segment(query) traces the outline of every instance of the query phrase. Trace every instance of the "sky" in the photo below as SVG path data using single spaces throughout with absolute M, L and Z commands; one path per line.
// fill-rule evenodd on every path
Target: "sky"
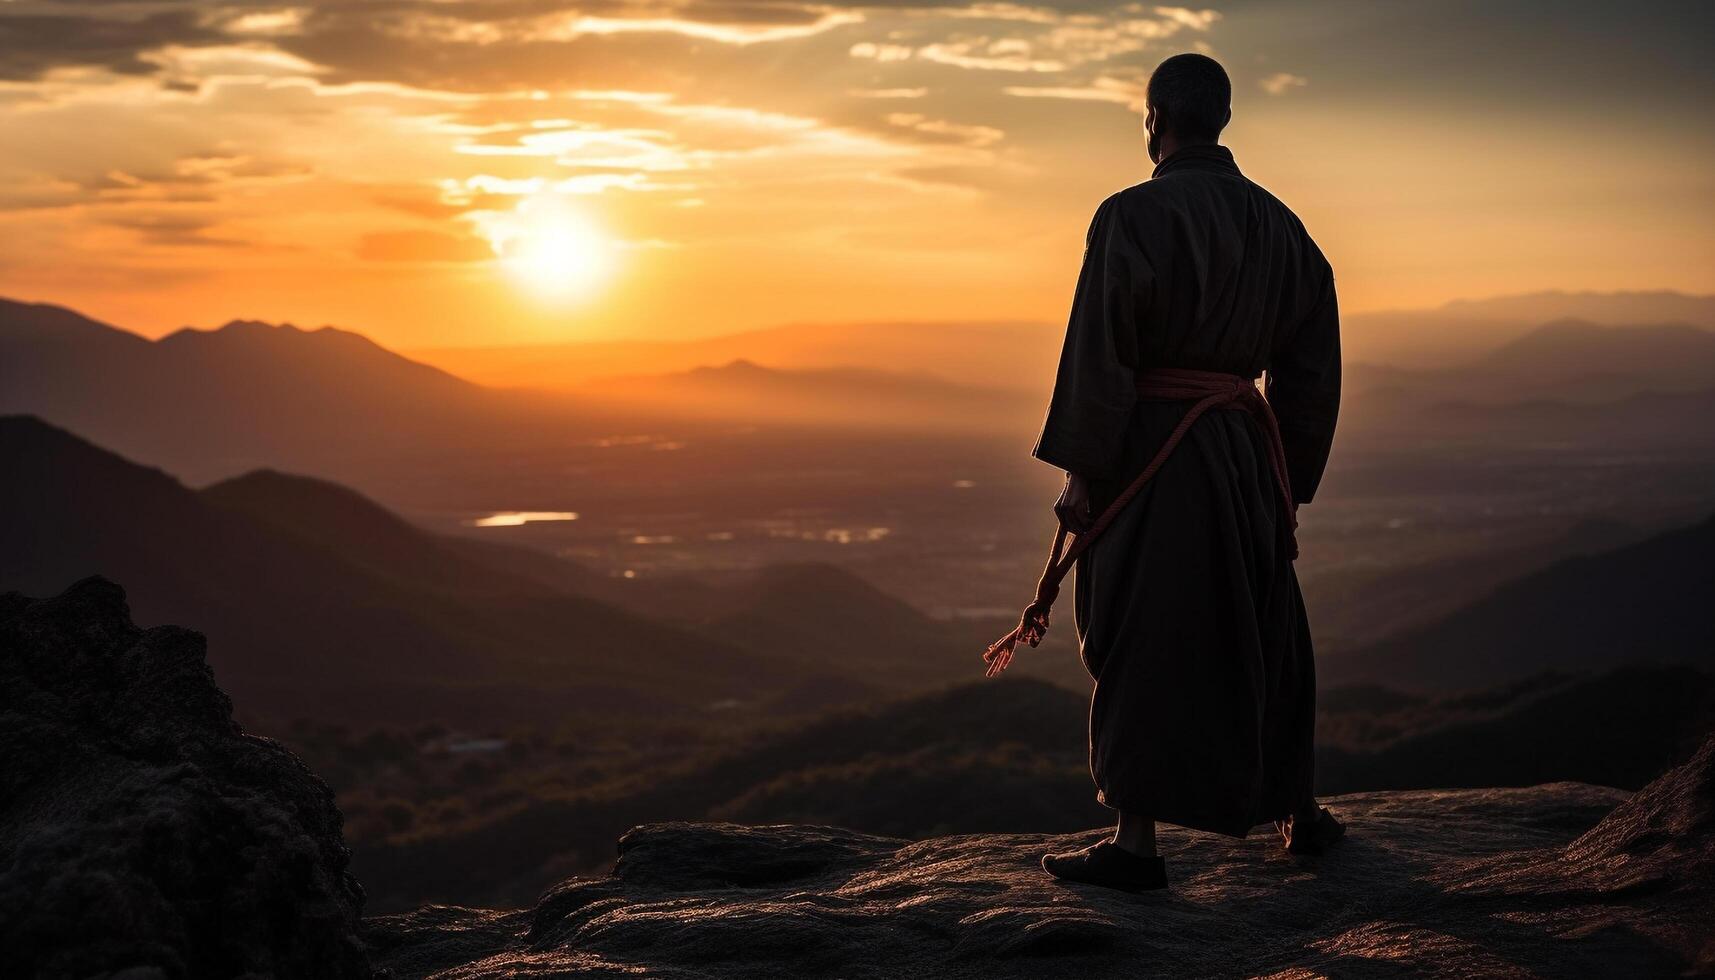
M 1193 49 L 1222 59 L 1234 82 L 1234 121 L 1225 136 L 1243 170 L 1296 209 L 1333 263 L 1345 310 L 1424 307 L 1450 300 L 1549 289 L 1715 291 L 1714 3 L 1244 1 L 1209 8 L 1067 1 L 949 5 L 762 0 L 309 0 L 305 3 L 0 0 L 0 296 L 59 303 L 149 335 L 243 318 L 348 326 L 397 348 L 698 336 L 793 322 L 1063 320 L 1090 214 L 1107 194 L 1149 177 L 1139 114 L 1147 73 L 1166 55 Z

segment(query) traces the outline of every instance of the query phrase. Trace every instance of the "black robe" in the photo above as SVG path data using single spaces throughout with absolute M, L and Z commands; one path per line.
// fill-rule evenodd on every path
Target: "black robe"
M 1249 413 L 1217 410 L 1199 419 L 1162 469 L 1077 563 L 1074 602 L 1083 660 L 1095 683 L 1090 719 L 1090 765 L 1102 804 L 1148 818 L 1233 835 L 1302 809 L 1313 799 L 1314 666 L 1310 633 L 1284 530 L 1289 518 L 1274 482 L 1265 435 Z M 1330 452 L 1339 401 L 1340 367 L 1337 308 L 1331 267 L 1290 209 L 1240 173 L 1228 149 L 1214 145 L 1182 148 L 1157 167 L 1152 179 L 1107 198 L 1092 221 L 1052 400 L 1035 457 L 1090 480 L 1097 513 L 1133 479 L 1186 411 L 1185 403 L 1139 401 L 1133 372 L 1151 366 L 1267 376 L 1266 394 L 1278 418 L 1293 497 L 1302 504 L 1312 500 Z

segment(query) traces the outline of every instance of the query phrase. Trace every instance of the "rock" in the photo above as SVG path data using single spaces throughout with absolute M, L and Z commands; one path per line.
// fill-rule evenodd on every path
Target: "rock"
M 1368 793 L 1328 801 L 1349 822 L 1350 838 L 1321 859 L 1292 859 L 1266 834 L 1242 841 L 1164 827 L 1162 841 L 1173 883 L 1170 892 L 1134 896 L 1050 881 L 1037 868 L 1040 853 L 1094 842 L 1102 830 L 1067 836 L 977 835 L 908 842 L 823 827 L 672 823 L 641 826 L 620 840 L 618 864 L 605 879 L 564 881 L 529 911 L 507 912 L 434 907 L 365 923 L 377 960 L 399 976 L 465 980 L 532 977 L 919 977 L 1262 976 L 1669 976 L 1711 967 L 1714 740 L 1695 759 L 1635 795 L 1570 782 L 1520 789 Z
M 0 977 L 109 977 L 144 980 L 190 977 L 368 978 L 367 957 L 357 932 L 363 893 L 347 869 L 348 857 L 331 791 L 288 752 L 270 740 L 247 735 L 233 722 L 231 702 L 214 683 L 201 634 L 174 627 L 141 630 L 131 622 L 122 589 L 102 579 L 87 579 L 52 600 L 0 595 L 0 833 Z

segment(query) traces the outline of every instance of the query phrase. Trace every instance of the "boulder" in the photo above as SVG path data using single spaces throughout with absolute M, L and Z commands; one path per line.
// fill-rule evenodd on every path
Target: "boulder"
M 273 741 L 243 733 L 206 663 L 203 636 L 174 626 L 142 630 L 132 623 L 121 588 L 92 577 L 50 600 L 0 595 L 0 835 L 0 975 L 11 977 L 120 977 L 135 980 L 199 977 L 358 978 L 372 975 L 358 933 L 363 893 L 351 873 L 332 792 L 296 758 Z

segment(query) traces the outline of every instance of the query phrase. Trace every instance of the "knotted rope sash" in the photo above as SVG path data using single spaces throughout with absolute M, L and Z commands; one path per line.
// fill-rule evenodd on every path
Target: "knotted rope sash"
M 1247 411 L 1259 422 L 1267 440 L 1270 466 L 1290 523 L 1286 538 L 1291 559 L 1297 559 L 1296 508 L 1290 489 L 1285 456 L 1276 416 L 1253 380 L 1239 375 L 1217 372 L 1161 368 L 1138 372 L 1136 382 L 1139 399 L 1158 401 L 1187 401 L 1194 402 L 1145 467 L 1083 533 L 1077 534 L 1069 548 L 1066 544 L 1068 533 L 1064 526 L 1058 527 L 1045 569 L 1037 585 L 1034 600 L 1025 608 L 1018 626 L 987 649 L 983 656 L 987 677 L 995 677 L 1010 664 L 1019 641 L 1036 648 L 1048 630 L 1050 609 L 1064 580 L 1082 555 L 1156 474 L 1195 423 L 1205 412 L 1222 409 Z

